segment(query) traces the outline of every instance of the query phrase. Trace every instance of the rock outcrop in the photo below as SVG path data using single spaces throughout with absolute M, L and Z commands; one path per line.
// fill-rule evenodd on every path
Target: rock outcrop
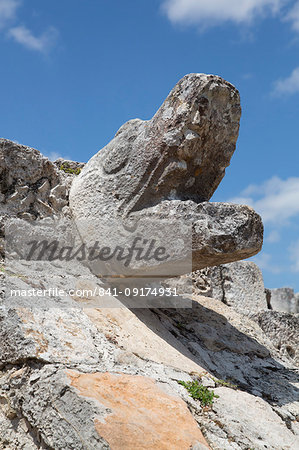
M 298 359 L 299 337 L 299 315 L 294 313 L 280 312 L 282 308 L 294 310 L 294 299 L 295 297 L 293 289 L 288 288 L 284 288 L 272 290 L 265 289 L 262 274 L 259 268 L 253 262 L 245 261 L 241 261 L 233 263 L 221 265 L 196 272 L 188 276 L 192 278 L 195 293 L 219 300 L 239 313 L 248 316 L 258 324 L 268 337 L 279 352 L 281 356 L 288 358 L 298 366 L 299 361 Z M 271 295 L 274 291 L 274 297 Z M 178 281 L 177 285 L 179 289 Z
M 78 175 L 82 172 L 81 171 L 85 165 L 85 163 L 68 160 L 62 158 L 58 158 L 58 159 L 54 161 L 54 165 L 61 171 L 66 172 L 64 173 L 74 175 Z
M 238 135 L 241 109 L 238 91 L 230 84 L 219 77 L 199 74 L 192 74 L 186 76 L 176 85 L 151 121 L 132 120 L 121 127 L 112 141 L 89 161 L 72 185 L 70 196 L 70 205 L 83 240 L 91 239 L 90 228 L 85 223 L 80 227 L 80 221 L 90 220 L 98 231 L 94 233 L 94 240 L 103 240 L 103 230 L 100 222 L 107 221 L 125 220 L 130 217 L 137 221 L 141 218 L 157 219 L 168 218 L 170 228 L 178 221 L 189 223 L 193 233 L 192 248 L 192 258 L 193 270 L 216 264 L 229 262 L 249 257 L 260 251 L 262 244 L 263 226 L 260 218 L 250 207 L 237 205 L 205 203 L 210 199 L 223 177 L 235 148 Z M 111 230 L 107 230 L 104 240 L 109 242 Z M 190 228 L 184 234 L 190 236 Z M 163 238 L 167 240 L 167 229 Z M 98 219 L 98 225 L 94 225 Z
M 289 288 L 279 288 L 270 290 L 271 296 L 270 300 L 271 308 L 276 311 L 284 312 L 289 313 L 299 313 L 299 294 L 295 294 L 293 289 Z
M 226 264 L 221 264 L 201 270 L 195 271 L 187 277 L 192 280 L 194 291 L 197 294 L 215 298 L 232 307 L 237 311 L 244 314 L 251 315 L 266 310 L 270 310 L 294 314 L 299 313 L 299 293 L 295 294 L 294 289 L 288 288 L 265 289 L 262 273 L 258 266 L 254 263 L 250 261 L 237 261 L 237 262 Z
M 291 449 L 297 446 L 296 438 L 292 433 L 285 435 L 285 424 L 283 420 L 271 407 L 271 406 L 258 397 L 250 395 L 246 392 L 242 392 L 229 389 L 224 386 L 216 390 L 220 397 L 216 400 L 210 415 L 216 422 L 219 428 L 217 431 L 213 428 L 208 425 L 209 429 L 207 436 L 212 438 L 215 443 L 217 442 L 217 448 L 224 450 L 239 449 L 263 449 L 267 448 L 274 449 Z M 230 436 L 230 442 L 227 443 L 227 436 Z M 260 427 L 256 426 L 260 420 Z
M 270 310 L 270 311 L 255 314 L 252 318 L 256 321 L 265 333 L 271 340 L 276 348 L 279 350 L 282 355 L 287 356 L 293 360 L 295 364 L 299 366 L 299 315 Z
M 14 215 L 21 218 L 34 220 L 37 218 L 52 217 L 56 214 L 61 214 L 63 210 L 68 204 L 68 195 L 71 182 L 73 177 L 61 170 L 53 163 L 36 150 L 5 139 L 0 139 L 0 213 L 2 217 L 6 215 Z
M 0 377 L 0 388 L 2 419 L 0 427 L 0 441 L 2 448 L 39 448 L 68 449 L 149 448 L 178 449 L 185 448 L 202 449 L 207 448 L 218 449 L 273 448 L 294 450 L 299 431 L 296 419 L 299 413 L 297 377 L 294 366 L 279 357 L 279 353 L 257 324 L 218 300 L 197 296 L 193 297 L 192 308 L 127 310 L 121 298 L 115 299 L 115 308 L 94 309 L 89 307 L 87 298 L 55 295 L 52 299 L 45 299 L 47 308 L 28 306 L 28 299 L 19 298 L 19 308 L 7 305 L 1 307 L 1 328 L 0 351 L 2 363 Z M 6 275 L 7 286 L 24 289 L 49 287 L 55 278 L 57 289 L 83 288 L 85 279 L 96 285 L 102 283 L 84 267 L 80 267 L 80 278 L 76 267 L 68 266 L 65 271 L 47 264 L 44 270 L 25 269 L 20 275 L 20 265 Z M 218 395 L 211 408 L 202 407 L 200 402 L 191 398 L 183 386 L 177 383 L 181 381 L 200 380 Z M 262 431 L 260 425 L 261 413 L 265 422 Z
M 240 261 L 232 263 L 221 265 L 209 268 L 203 273 L 194 274 L 195 284 L 196 287 L 196 279 L 205 276 L 205 283 L 201 289 L 199 285 L 196 290 L 200 294 L 215 298 L 232 307 L 238 312 L 249 315 L 262 311 L 267 310 L 268 308 L 263 278 L 261 271 L 255 263 L 247 261 Z
M 16 217 L 31 221 L 47 217 L 58 217 L 69 214 L 69 192 L 72 181 L 78 168 L 82 168 L 85 164 L 75 163 L 77 167 L 69 166 L 70 161 L 58 160 L 56 164 L 52 162 L 35 149 L 4 139 L 0 139 L 0 258 L 4 257 L 4 227 L 5 219 L 9 217 Z M 76 170 L 67 170 L 69 167 Z

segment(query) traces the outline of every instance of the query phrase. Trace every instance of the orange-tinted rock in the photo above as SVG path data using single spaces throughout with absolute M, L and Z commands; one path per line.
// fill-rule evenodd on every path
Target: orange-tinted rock
M 109 408 L 112 412 L 103 419 L 95 419 L 95 426 L 99 435 L 105 439 L 113 450 L 131 450 L 135 449 L 142 450 L 187 450 L 197 443 L 200 443 L 208 449 L 209 448 L 196 422 L 185 404 L 176 394 L 170 395 L 160 388 L 154 380 L 146 377 L 121 374 L 102 373 L 88 374 L 82 374 L 68 369 L 67 374 L 71 379 L 71 385 L 77 389 L 81 395 L 97 400 L 103 406 Z

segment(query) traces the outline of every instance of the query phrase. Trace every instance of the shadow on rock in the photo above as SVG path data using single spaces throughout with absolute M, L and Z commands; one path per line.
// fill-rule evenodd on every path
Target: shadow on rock
M 193 361 L 218 378 L 235 383 L 239 388 L 252 394 L 264 398 L 267 402 L 279 406 L 299 400 L 299 391 L 292 383 L 298 382 L 298 371 L 287 362 L 280 361 L 277 357 L 276 351 L 259 326 L 246 317 L 239 314 L 217 300 L 203 297 L 197 297 L 192 302 L 192 308 L 166 309 L 133 309 L 134 314 L 147 326 L 157 333 L 158 327 L 153 328 L 153 313 L 162 324 L 178 341 L 178 349 L 182 354 L 181 343 L 186 349 L 186 353 L 193 355 Z M 172 345 L 174 341 L 169 342 L 165 333 L 159 336 Z

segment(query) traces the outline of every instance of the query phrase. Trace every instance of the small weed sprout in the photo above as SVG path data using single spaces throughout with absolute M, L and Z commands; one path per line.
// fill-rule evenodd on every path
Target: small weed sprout
M 218 387 L 220 386 L 227 387 L 233 389 L 238 389 L 238 386 L 230 382 L 220 379 L 219 379 L 212 377 L 212 379 L 215 383 L 217 388 Z

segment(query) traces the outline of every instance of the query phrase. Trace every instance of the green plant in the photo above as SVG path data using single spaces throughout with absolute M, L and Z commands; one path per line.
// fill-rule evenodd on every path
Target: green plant
M 220 397 L 213 392 L 215 391 L 211 391 L 206 387 L 201 384 L 200 385 L 198 381 L 192 381 L 186 382 L 182 381 L 178 381 L 178 383 L 186 388 L 192 398 L 196 400 L 199 400 L 202 406 L 205 406 L 212 405 L 214 397 L 215 398 L 219 398 Z
M 67 167 L 69 166 L 65 163 L 64 163 L 60 166 L 60 170 L 64 171 L 65 173 L 69 173 L 75 175 L 79 175 L 81 172 L 81 168 L 71 169 L 73 168 Z

